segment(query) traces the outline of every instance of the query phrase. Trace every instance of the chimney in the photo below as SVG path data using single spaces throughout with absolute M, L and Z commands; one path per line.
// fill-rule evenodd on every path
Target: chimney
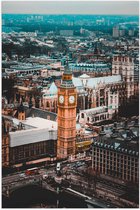
M 104 130 L 104 126 L 101 126 L 101 130 L 99 134 L 101 136 L 106 135 L 105 131 Z

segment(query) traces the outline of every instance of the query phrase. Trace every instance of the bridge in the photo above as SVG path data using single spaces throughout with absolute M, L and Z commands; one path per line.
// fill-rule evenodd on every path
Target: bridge
M 100 198 L 102 195 L 102 199 L 98 199 L 101 200 L 103 199 L 106 204 L 106 199 L 108 198 L 110 199 L 109 204 L 110 202 L 114 205 L 120 207 L 124 207 L 128 206 L 137 208 L 138 204 L 132 201 L 126 200 L 128 199 L 123 199 L 121 195 L 123 195 L 125 192 L 124 186 L 120 186 L 116 185 L 113 182 L 113 187 L 110 182 L 109 187 L 106 183 L 102 182 L 98 182 L 96 188 L 96 195 L 93 196 L 93 190 L 94 186 L 92 184 L 88 185 L 88 183 L 83 180 L 76 179 L 75 175 L 73 174 L 74 175 L 69 175 L 65 177 L 65 181 L 66 181 L 69 186 L 64 185 L 66 184 L 65 182 L 60 184 L 60 188 L 59 193 L 67 192 L 73 195 L 73 196 L 77 196 L 84 199 L 89 206 L 94 206 L 99 202 L 95 202 L 90 198 L 95 197 Z M 42 175 L 40 174 L 23 177 L 19 176 L 22 174 L 13 174 L 15 175 L 10 175 L 6 177 L 3 177 L 2 182 L 2 192 L 3 196 L 7 197 L 7 198 L 11 196 L 12 192 L 16 191 L 18 189 L 28 186 L 35 185 L 33 186 L 38 186 L 42 188 L 58 194 L 57 189 L 58 191 L 59 185 L 59 180 L 53 179 L 56 178 L 55 175 L 51 174 L 46 180 L 43 180 Z M 82 192 L 78 191 L 80 190 L 82 186 Z
M 30 185 L 35 185 L 42 186 L 42 179 L 41 175 L 34 175 L 36 176 L 31 176 L 17 180 L 13 182 L 7 182 L 2 183 L 2 194 L 7 197 L 9 197 L 12 192 L 20 188 Z

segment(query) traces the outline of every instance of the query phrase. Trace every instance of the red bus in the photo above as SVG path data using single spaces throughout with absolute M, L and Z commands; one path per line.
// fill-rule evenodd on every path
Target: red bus
M 35 168 L 27 169 L 25 172 L 26 175 L 34 175 L 39 173 L 38 168 L 36 166 Z

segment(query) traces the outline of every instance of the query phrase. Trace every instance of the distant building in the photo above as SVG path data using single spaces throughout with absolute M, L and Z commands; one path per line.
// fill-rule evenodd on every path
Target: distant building
M 25 63 L 24 65 L 23 63 L 20 65 L 15 65 L 17 66 L 12 65 L 9 69 L 5 69 L 5 73 L 7 73 L 9 75 L 14 73 L 15 74 L 18 76 L 23 76 L 32 75 L 36 74 L 34 75 L 40 75 L 40 71 L 42 70 L 46 70 L 46 66 L 40 65 L 33 65 Z
M 124 29 L 120 29 L 119 32 L 119 36 L 121 37 L 125 36 L 125 30 Z
M 85 63 L 69 64 L 70 71 L 71 70 L 74 74 L 75 72 L 79 72 L 83 74 L 84 74 L 84 73 L 89 75 L 93 77 L 96 76 L 96 77 L 103 76 L 111 75 L 111 65 L 101 62 L 94 62 L 93 64 Z
M 73 36 L 73 30 L 60 30 L 60 35 L 63 36 Z
M 114 27 L 113 30 L 113 36 L 114 38 L 118 38 L 119 36 L 119 27 Z
M 132 29 L 128 31 L 128 35 L 130 36 L 134 36 L 134 29 L 133 31 Z

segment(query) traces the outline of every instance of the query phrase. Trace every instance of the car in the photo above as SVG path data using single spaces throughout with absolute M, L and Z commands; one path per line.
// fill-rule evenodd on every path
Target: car
M 18 175 L 20 176 L 19 177 L 23 178 L 27 176 L 23 173 L 22 173 Z
M 48 178 L 48 176 L 49 175 L 45 174 L 42 176 L 43 180 L 44 180 Z
M 79 167 L 84 165 L 86 163 L 82 162 L 77 162 L 76 165 L 76 167 Z
M 57 172 L 60 171 L 61 167 L 61 164 L 59 163 L 57 163 L 56 170 Z

